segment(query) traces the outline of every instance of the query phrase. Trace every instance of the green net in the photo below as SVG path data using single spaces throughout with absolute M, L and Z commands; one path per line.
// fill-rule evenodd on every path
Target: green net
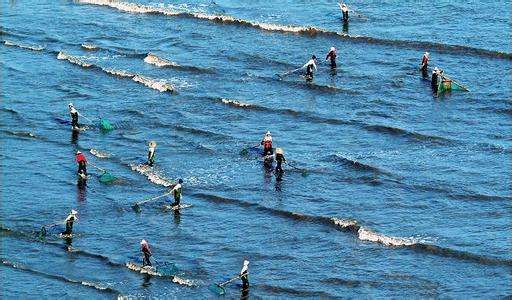
M 101 119 L 100 122 L 100 129 L 105 131 L 109 131 L 113 130 L 113 127 L 109 121 L 104 119 Z
M 225 288 L 217 284 L 212 284 L 209 286 L 209 290 L 219 295 L 224 295 L 225 293 Z
M 171 276 L 175 275 L 178 271 L 178 269 L 175 264 L 171 263 L 165 263 L 158 265 L 156 268 L 157 272 L 163 276 Z
M 443 93 L 452 89 L 452 82 L 453 81 L 442 78 L 441 79 L 438 84 L 438 94 L 439 94 Z
M 468 91 L 468 89 L 464 86 L 446 77 L 440 77 L 440 80 L 438 84 L 438 94 L 445 93 L 443 92 L 454 90 Z
M 106 184 L 113 183 L 117 178 L 115 176 L 108 172 L 105 172 L 99 177 L 99 181 L 102 183 Z

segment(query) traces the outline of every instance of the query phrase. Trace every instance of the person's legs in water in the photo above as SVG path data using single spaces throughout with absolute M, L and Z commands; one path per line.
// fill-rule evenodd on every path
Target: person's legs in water
M 66 230 L 62 233 L 65 235 L 71 235 L 72 233 L 73 226 L 73 222 L 69 221 L 67 222 L 66 223 Z
M 146 266 L 152 266 L 150 259 L 150 257 L 149 253 L 144 252 L 143 261 L 143 267 Z
M 78 173 L 84 173 L 82 174 L 87 175 L 86 163 L 82 161 L 80 163 L 79 161 L 78 168 Z
M 280 172 L 279 173 L 283 171 L 282 168 L 282 163 L 281 161 L 277 161 L 276 166 L 276 172 Z
M 241 276 L 242 284 L 242 288 L 245 289 L 249 288 L 249 285 L 248 274 L 246 274 Z
M 79 128 L 78 119 L 78 114 L 74 114 L 73 113 L 72 118 L 71 124 L 73 128 Z
M 175 196 L 174 199 L 174 203 L 172 204 L 173 208 L 174 206 L 178 206 L 180 205 L 181 197 Z

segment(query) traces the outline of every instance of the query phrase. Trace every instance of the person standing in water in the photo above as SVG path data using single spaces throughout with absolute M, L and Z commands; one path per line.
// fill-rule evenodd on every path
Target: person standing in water
M 263 146 L 263 156 L 271 155 L 273 154 L 272 141 L 272 137 L 270 131 L 267 131 L 262 140 L 260 144 Z
M 69 111 L 71 118 L 71 125 L 73 130 L 79 130 L 80 128 L 78 121 L 79 114 L 75 107 L 74 107 L 73 103 L 69 103 L 68 105 Z
M 429 56 L 429 52 L 425 52 L 422 58 L 421 66 L 420 69 L 422 73 L 422 76 L 426 78 L 427 76 L 428 78 L 428 70 Z
M 284 156 L 284 152 L 282 148 L 277 148 L 276 151 L 276 167 L 275 171 L 279 173 L 282 173 L 283 171 L 282 167 L 282 163 L 286 163 L 286 160 Z
M 242 288 L 245 289 L 249 288 L 249 279 L 248 274 L 249 276 L 249 270 L 248 265 L 249 267 L 249 262 L 248 260 L 244 260 L 243 266 L 240 272 L 240 278 L 242 282 Z
M 173 195 L 174 201 L 171 205 L 173 207 L 178 207 L 178 209 L 181 202 L 182 190 L 182 185 L 183 181 L 182 179 L 178 179 L 178 183 L 171 189 L 170 193 L 174 194 Z
M 75 210 L 71 210 L 71 212 L 67 217 L 65 220 L 65 224 L 66 228 L 64 232 L 62 232 L 62 235 L 72 235 L 74 221 L 76 221 L 78 220 L 77 215 L 77 211 Z
M 315 72 L 317 69 L 316 62 L 317 60 L 315 55 L 312 55 L 312 58 L 301 68 L 305 68 L 306 69 L 306 73 L 305 76 L 308 81 L 310 81 L 314 78 L 313 68 Z
M 435 67 L 432 73 L 431 82 L 432 93 L 437 94 L 438 89 L 439 77 L 439 69 L 436 67 Z
M 142 239 L 140 243 L 141 247 L 141 251 L 143 255 L 142 266 L 143 267 L 148 266 L 152 266 L 150 259 L 150 258 L 152 255 L 152 253 L 149 244 L 146 240 Z
M 153 166 L 155 157 L 155 152 L 157 144 L 155 141 L 150 141 L 149 144 L 147 159 L 147 163 L 149 166 Z
M 330 50 L 327 55 L 325 61 L 330 60 L 330 65 L 331 69 L 335 69 L 337 66 L 336 67 L 336 62 L 337 52 L 335 47 L 331 47 Z
M 342 19 L 344 23 L 348 23 L 349 19 L 349 11 L 348 6 L 344 3 L 340 3 L 338 4 L 341 10 L 342 14 Z
M 78 165 L 78 169 L 77 173 L 82 177 L 86 177 L 87 175 L 87 161 L 84 154 L 80 151 L 77 151 L 76 154 L 76 161 Z

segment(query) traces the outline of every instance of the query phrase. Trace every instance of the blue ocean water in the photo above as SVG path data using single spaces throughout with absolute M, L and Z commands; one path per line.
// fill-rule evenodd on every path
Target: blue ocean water
M 206 298 L 216 297 L 207 287 L 238 274 L 244 259 L 250 260 L 250 298 L 305 298 L 502 297 L 512 294 L 510 155 L 511 151 L 511 96 L 510 1 L 416 3 L 408 1 L 353 1 L 350 26 L 343 28 L 336 1 L 182 1 L 178 2 L 85 0 L 81 1 L 3 1 L 1 33 L 1 159 L 2 293 L 5 297 Z M 417 71 L 424 50 L 431 52 L 431 63 L 469 87 L 469 92 L 455 91 L 434 98 L 428 82 Z M 140 260 L 139 241 L 147 238 L 159 263 L 175 263 L 178 277 L 150 277 L 128 269 L 125 263 Z M 281 182 L 263 165 L 257 152 L 251 149 L 268 129 L 273 133 L 275 147 L 283 147 L 288 162 Z M 179 178 L 183 178 L 183 202 L 193 206 L 176 213 L 163 209 L 164 200 L 143 205 L 140 214 L 130 208 L 134 202 L 164 193 Z M 79 212 L 72 242 L 51 234 L 42 240 L 36 236 L 42 226 L 65 218 L 72 208 Z M 302 66 L 313 53 L 319 57 L 319 70 L 310 84 L 296 74 L 279 80 L 276 75 Z M 77 134 L 56 120 L 69 118 L 67 103 L 72 102 L 86 118 L 79 119 L 91 128 Z M 74 151 L 82 150 L 90 161 L 88 186 L 77 185 Z M 158 142 L 155 167 L 147 172 L 140 170 L 150 139 Z M 323 59 L 332 45 L 338 49 L 338 69 L 334 76 Z M 105 185 L 97 179 L 103 173 L 91 165 L 106 169 L 119 180 Z M 111 133 L 98 130 L 99 117 L 107 119 L 116 127 Z M 227 298 L 247 297 L 236 284 L 227 287 Z

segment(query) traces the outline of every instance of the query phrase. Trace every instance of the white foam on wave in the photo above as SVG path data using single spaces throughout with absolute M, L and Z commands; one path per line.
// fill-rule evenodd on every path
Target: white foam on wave
M 313 33 L 323 31 L 313 27 L 309 27 L 292 25 L 283 25 L 258 22 L 254 22 L 225 15 L 214 15 L 200 12 L 182 11 L 177 10 L 170 7 L 158 7 L 128 2 L 105 0 L 77 0 L 78 3 L 106 6 L 117 9 L 121 11 L 133 13 L 157 13 L 172 16 L 186 15 L 201 19 L 218 22 L 232 23 L 246 25 L 268 31 L 275 31 L 296 33 L 305 32 Z
M 99 284 L 92 282 L 85 281 L 81 281 L 81 284 L 85 286 L 88 286 L 93 287 L 100 290 L 105 290 L 109 288 L 110 287 L 103 286 Z
M 380 243 L 387 246 L 408 246 L 416 244 L 416 241 L 412 238 L 404 238 L 392 237 L 377 233 L 367 229 L 361 227 L 358 231 L 358 237 L 360 240 L 373 242 Z
M 180 66 L 176 63 L 159 57 L 151 53 L 150 53 L 144 58 L 144 62 L 155 65 L 159 67 L 163 67 L 170 66 L 176 67 Z
M 124 70 L 118 70 L 111 68 L 102 68 L 103 71 L 107 73 L 115 76 L 132 78 L 133 77 L 136 75 L 134 74 Z
M 82 42 L 81 47 L 87 50 L 96 50 L 99 48 L 96 45 L 88 43 L 83 43 Z
M 357 226 L 359 226 L 356 220 L 348 220 L 340 219 L 332 217 L 331 220 L 336 226 L 339 226 L 343 228 L 347 228 Z
M 111 154 L 107 152 L 94 149 L 90 149 L 90 153 L 99 158 L 108 158 L 112 156 Z
M 248 103 L 245 103 L 240 101 L 234 100 L 223 98 L 221 99 L 222 103 L 235 106 L 238 107 L 251 107 L 252 105 Z
M 120 1 L 102 0 L 78 0 L 75 2 L 80 3 L 98 5 L 102 6 L 106 6 L 120 10 L 125 12 L 134 13 L 152 13 L 175 14 L 180 13 L 166 8 L 160 7 L 155 7 L 141 4 L 125 2 Z
M 41 51 L 45 49 L 44 47 L 37 45 L 30 45 L 14 42 L 15 41 L 4 40 L 4 44 L 8 46 L 12 46 L 30 50 L 35 51 Z
M 57 56 L 57 59 L 62 60 L 66 60 L 74 64 L 87 68 L 88 68 L 94 65 L 84 62 L 77 57 L 70 55 L 67 54 L 61 51 L 60 51 Z
M 187 279 L 182 278 L 175 276 L 174 275 L 172 280 L 173 282 L 181 285 L 190 286 L 190 287 L 195 286 L 194 281 Z
M 133 81 L 144 84 L 144 85 L 153 89 L 155 89 L 161 92 L 171 92 L 175 91 L 175 87 L 171 84 L 164 80 L 158 79 L 154 79 L 140 75 L 136 74 L 132 79 Z
M 130 165 L 132 169 L 132 170 L 136 171 L 143 175 L 144 175 L 152 182 L 156 184 L 161 185 L 166 187 L 170 187 L 174 185 L 174 183 L 168 179 L 160 175 L 147 165 L 141 164 L 132 164 Z

